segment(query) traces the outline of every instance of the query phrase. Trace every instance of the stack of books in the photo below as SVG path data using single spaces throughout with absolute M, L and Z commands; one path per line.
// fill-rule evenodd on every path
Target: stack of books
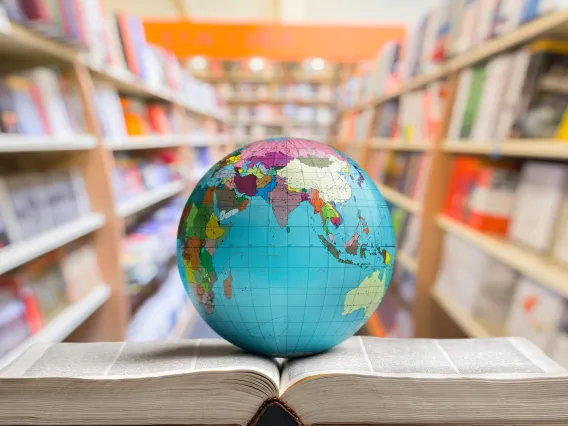
M 126 152 L 119 152 L 115 154 L 115 164 L 113 180 L 115 201 L 123 203 L 143 193 L 181 179 L 180 166 L 175 152 L 166 150 L 167 151 L 154 152 L 144 155 L 138 153 Z
M 2 238 L 3 244 L 7 245 L 34 237 L 55 227 L 66 224 L 91 212 L 90 204 L 81 172 L 77 170 L 67 170 L 63 169 L 43 172 L 23 173 L 12 173 L 6 174 L 0 178 L 0 220 L 3 224 Z
M 83 107 L 77 86 L 73 83 L 62 78 L 61 74 L 56 69 L 39 67 L 22 72 L 7 75 L 0 79 L 0 132 L 4 133 L 34 136 L 42 135 L 63 137 L 86 133 L 86 128 Z
M 10 273 L 0 275 L 0 344 L 0 357 L 5 355 L 26 339 L 39 331 L 54 318 L 66 307 L 81 300 L 89 294 L 93 289 L 101 284 L 101 280 L 96 255 L 92 246 L 88 244 L 74 244 L 43 256 Z

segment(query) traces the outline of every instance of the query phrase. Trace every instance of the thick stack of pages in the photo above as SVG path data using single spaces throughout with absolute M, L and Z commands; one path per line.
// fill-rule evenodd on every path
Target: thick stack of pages
M 245 353 L 223 341 L 213 340 L 147 343 L 38 344 L 0 372 L 0 424 L 72 425 L 77 424 L 103 425 L 108 424 L 247 424 L 266 400 L 277 398 L 306 424 L 452 423 L 499 424 L 537 423 L 568 424 L 568 372 L 545 356 L 538 348 L 526 340 L 514 338 L 455 340 L 407 340 L 354 337 L 324 354 L 283 362 Z

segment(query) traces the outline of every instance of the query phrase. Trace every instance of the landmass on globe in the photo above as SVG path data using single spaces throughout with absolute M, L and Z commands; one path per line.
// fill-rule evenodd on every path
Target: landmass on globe
M 395 253 L 394 235 L 387 205 L 371 179 L 350 158 L 328 146 L 309 140 L 290 138 L 270 138 L 238 149 L 215 165 L 197 184 L 184 209 L 178 232 L 178 264 L 186 290 L 200 313 L 216 332 L 238 346 L 270 355 L 293 356 L 325 350 L 355 333 L 374 312 L 385 294 L 391 277 Z

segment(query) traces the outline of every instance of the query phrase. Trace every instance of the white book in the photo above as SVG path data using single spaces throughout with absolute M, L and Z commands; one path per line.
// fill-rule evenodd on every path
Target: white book
M 517 284 L 512 300 L 506 324 L 506 329 L 509 334 L 513 336 L 524 337 L 532 341 L 543 350 L 548 350 L 558 329 L 562 315 L 564 306 L 564 302 L 562 298 L 548 289 L 533 281 L 526 277 L 522 277 Z
M 504 100 L 505 93 L 507 92 L 508 84 L 513 58 L 512 54 L 503 54 L 491 60 L 487 66 L 486 71 L 486 76 L 481 103 L 478 110 L 478 115 L 472 133 L 472 140 L 483 142 L 492 140 L 495 134 L 498 119 Z
M 568 266 L 568 194 L 564 194 L 563 206 L 559 217 L 557 227 L 555 231 L 555 240 L 553 244 L 553 257 L 558 261 Z
M 8 237 L 8 240 L 12 243 L 20 241 L 23 239 L 23 235 L 22 230 L 18 221 L 14 207 L 10 199 L 10 196 L 5 177 L 0 176 L 0 217 L 4 225 L 4 231 Z
M 554 232 L 568 178 L 568 167 L 564 164 L 540 162 L 529 162 L 524 164 L 521 174 L 520 182 L 517 189 L 512 218 L 509 228 L 509 238 L 513 241 L 541 252 L 547 252 L 551 247 Z
M 40 343 L 31 347 L 18 359 L 0 371 L 0 425 L 47 424 L 72 425 L 77 423 L 95 425 L 138 424 L 251 424 L 251 420 L 267 400 L 280 400 L 305 424 L 395 424 L 502 424 L 535 423 L 566 424 L 568 420 L 568 371 L 553 361 L 528 340 L 517 338 L 476 339 L 401 339 L 362 337 L 350 338 L 327 352 L 309 357 L 280 361 L 244 352 L 226 342 L 216 339 L 123 343 Z M 207 403 L 216 405 L 217 409 L 204 407 Z
M 43 110 L 47 117 L 51 131 L 56 136 L 68 136 L 74 133 L 61 91 L 59 80 L 58 76 L 54 70 L 47 68 L 36 68 L 27 72 L 27 74 L 32 80 L 38 89 L 43 107 Z
M 475 35 L 476 29 L 479 24 L 478 19 L 481 9 L 480 10 L 481 0 L 469 0 L 464 9 L 462 16 L 462 21 L 460 26 L 461 30 L 456 42 L 456 49 L 458 53 L 463 53 L 471 49 L 475 41 Z
M 506 34 L 512 31 L 520 25 L 521 20 L 524 7 L 524 2 L 527 0 L 501 0 L 501 4 L 499 10 L 499 14 L 500 18 L 497 24 L 496 31 L 497 35 L 501 35 Z
M 496 8 L 499 6 L 500 0 L 478 0 L 480 2 L 477 22 L 475 28 L 472 45 L 479 46 L 481 45 L 494 36 Z
M 494 139 L 497 143 L 501 143 L 507 139 L 510 133 L 512 126 L 521 107 L 521 99 L 523 87 L 530 62 L 531 54 L 529 50 L 525 48 L 513 54 L 513 62 L 510 68 L 512 72 L 509 76 L 508 84 L 507 88 L 499 115 L 495 132 Z

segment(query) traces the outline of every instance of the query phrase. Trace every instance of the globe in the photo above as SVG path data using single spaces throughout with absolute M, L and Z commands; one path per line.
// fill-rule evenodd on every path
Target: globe
M 251 352 L 280 357 L 293 357 L 321 352 L 336 345 L 354 334 L 376 310 L 388 287 L 395 258 L 395 240 L 388 207 L 377 187 L 364 171 L 347 156 L 328 146 L 311 140 L 281 137 L 261 140 L 236 150 L 213 166 L 196 185 L 183 211 L 178 231 L 177 254 L 178 268 L 188 295 L 199 313 L 215 332 L 233 344 Z

